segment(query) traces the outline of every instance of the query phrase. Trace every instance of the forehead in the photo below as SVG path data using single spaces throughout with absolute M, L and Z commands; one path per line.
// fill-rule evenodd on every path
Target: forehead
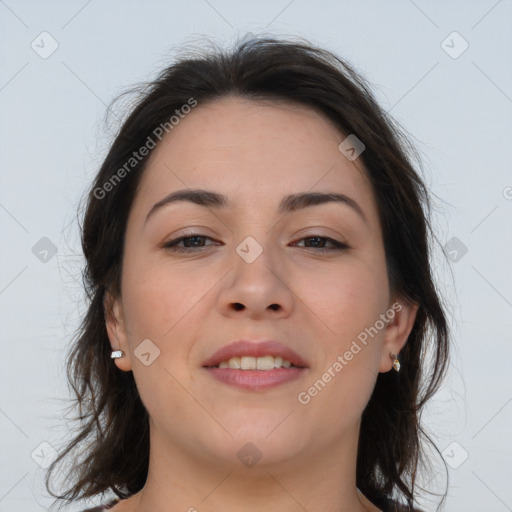
M 368 209 L 373 209 L 372 191 L 366 176 L 361 159 L 350 161 L 339 151 L 338 146 L 345 137 L 327 118 L 310 108 L 290 103 L 229 97 L 202 105 L 200 103 L 165 136 L 152 153 L 141 181 L 134 208 L 143 204 L 146 209 L 173 190 L 189 188 L 206 188 L 219 191 L 232 198 L 234 203 L 249 208 L 275 208 L 284 195 L 309 191 L 332 191 L 350 195 Z

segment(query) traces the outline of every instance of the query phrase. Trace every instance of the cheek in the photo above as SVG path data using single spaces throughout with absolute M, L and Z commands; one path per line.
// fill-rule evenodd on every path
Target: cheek
M 183 390 L 177 383 L 186 384 L 194 371 L 190 354 L 195 341 L 204 337 L 205 314 L 212 309 L 211 297 L 207 293 L 214 290 L 221 274 L 212 271 L 192 272 L 179 265 L 170 265 L 168 261 L 152 263 L 148 255 L 134 255 L 126 261 L 123 277 L 123 302 L 128 335 L 128 341 L 133 357 L 132 368 L 143 402 L 145 393 L 150 401 L 156 390 L 164 389 L 168 396 L 178 397 Z M 151 366 L 144 366 L 137 357 L 138 348 L 142 341 L 148 339 L 157 346 L 158 357 Z
M 358 334 L 374 324 L 381 314 L 385 312 L 389 299 L 389 290 L 384 258 L 364 259 L 353 257 L 348 257 L 338 265 L 327 266 L 323 269 L 306 273 L 299 270 L 293 278 L 295 293 L 308 307 L 312 317 L 316 317 L 318 327 L 328 346 L 342 349 L 345 344 L 358 336 Z
M 381 340 L 385 331 L 380 315 L 385 314 L 389 298 L 388 283 L 384 259 L 377 258 L 371 261 L 348 260 L 328 273 L 306 276 L 299 281 L 300 293 L 309 290 L 307 304 L 322 321 L 316 323 L 319 327 L 317 344 L 322 347 L 317 352 L 316 365 L 307 384 L 298 400 L 312 414 L 332 414 L 333 436 L 341 424 L 356 422 L 370 397 L 376 381 L 381 354 Z
M 206 291 L 212 287 L 217 279 L 211 275 L 198 274 L 183 270 L 179 266 L 171 267 L 168 262 L 153 264 L 134 258 L 125 265 L 123 284 L 124 288 L 126 319 L 132 341 L 141 338 L 152 338 L 166 344 L 168 339 L 178 340 L 173 334 L 181 329 L 184 324 L 190 325 L 191 319 L 197 314 L 196 307 L 204 296 Z
M 139 393 L 142 401 L 152 417 L 159 418 L 159 422 L 168 422 L 168 428 L 172 430 L 181 428 L 175 424 L 175 418 L 186 417 L 193 413 L 198 416 L 202 411 L 192 411 L 194 404 L 185 390 L 189 385 L 190 373 L 192 369 L 187 366 L 190 352 L 193 342 L 197 337 L 196 329 L 201 325 L 200 317 L 205 315 L 198 306 L 205 293 L 214 284 L 163 264 L 149 265 L 146 258 L 144 264 L 133 258 L 126 261 L 123 279 L 123 300 L 130 350 L 132 354 L 132 369 Z M 157 348 L 155 360 L 147 365 L 137 356 L 141 342 L 147 339 L 151 340 Z M 170 408 L 174 411 L 172 415 L 167 414 Z

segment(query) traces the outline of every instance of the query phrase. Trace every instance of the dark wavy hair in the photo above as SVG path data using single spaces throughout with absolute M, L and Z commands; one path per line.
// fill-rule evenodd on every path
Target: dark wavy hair
M 140 398 L 132 372 L 122 372 L 110 360 L 111 347 L 104 322 L 109 308 L 105 301 L 106 290 L 119 297 L 125 231 L 129 212 L 151 151 L 105 193 L 105 184 L 119 177 L 119 171 L 133 156 L 133 152 L 144 146 L 155 131 L 193 98 L 199 105 L 229 96 L 258 100 L 277 100 L 309 107 L 324 115 L 342 134 L 353 134 L 364 143 L 365 149 L 360 157 L 375 194 L 382 229 L 390 286 L 397 296 L 419 305 L 414 325 L 400 356 L 401 371 L 379 373 L 373 393 L 362 415 L 357 463 L 356 485 L 371 500 L 378 501 L 387 496 L 397 496 L 412 509 L 416 498 L 417 473 L 423 462 L 423 441 L 431 442 L 420 421 L 421 408 L 439 387 L 447 366 L 449 337 L 446 317 L 431 269 L 432 245 L 435 240 L 430 221 L 431 201 L 427 188 L 414 167 L 421 164 L 416 151 L 397 124 L 377 103 L 367 82 L 349 64 L 325 49 L 318 48 L 306 41 L 258 37 L 237 43 L 228 51 L 212 45 L 213 51 L 196 50 L 192 55 L 184 55 L 167 67 L 152 81 L 137 89 L 139 97 L 118 132 L 89 191 L 81 231 L 82 246 L 86 261 L 83 278 L 88 300 L 88 309 L 77 332 L 67 360 L 68 379 L 74 394 L 73 402 L 78 409 L 78 426 L 69 442 L 47 471 L 46 486 L 52 496 L 68 502 L 112 491 L 122 500 L 142 490 L 146 481 L 149 461 L 149 431 L 148 414 Z M 57 494 L 50 490 L 56 469 L 69 459 L 64 490 Z

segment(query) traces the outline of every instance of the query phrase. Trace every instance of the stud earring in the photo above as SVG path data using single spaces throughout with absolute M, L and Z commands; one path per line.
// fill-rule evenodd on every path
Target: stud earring
M 393 369 L 397 372 L 401 371 L 400 370 L 400 363 L 396 354 L 390 353 L 390 357 L 393 361 Z
M 123 351 L 119 350 L 114 350 L 116 351 L 112 351 L 111 356 L 112 359 L 121 358 L 125 355 Z

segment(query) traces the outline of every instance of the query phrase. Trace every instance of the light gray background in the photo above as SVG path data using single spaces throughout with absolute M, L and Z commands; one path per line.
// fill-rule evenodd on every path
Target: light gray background
M 436 271 L 449 307 L 455 345 L 449 379 L 425 415 L 425 421 L 448 462 L 450 482 L 446 511 L 512 511 L 512 384 L 510 375 L 512 312 L 511 243 L 512 195 L 511 148 L 512 136 L 512 4 L 511 0 L 349 2 L 289 0 L 246 2 L 230 0 L 150 1 L 28 1 L 0 0 L 1 63 L 0 67 L 1 143 L 0 230 L 1 234 L 0 299 L 2 357 L 0 361 L 0 511 L 41 511 L 51 504 L 42 487 L 43 465 L 66 435 L 62 401 L 67 395 L 63 358 L 83 307 L 80 283 L 81 260 L 75 215 L 80 196 L 98 168 L 110 138 L 101 125 L 107 103 L 127 86 L 151 77 L 168 62 L 173 50 L 207 35 L 224 44 L 248 32 L 304 37 L 349 59 L 374 85 L 377 97 L 411 135 L 424 160 L 426 181 L 437 196 L 435 222 L 440 243 L 448 245 L 450 261 L 444 261 L 441 249 L 436 249 Z M 36 244 L 45 236 L 57 247 L 57 255 L 45 254 Z M 38 36 L 45 30 L 57 41 L 58 49 L 46 59 L 39 54 L 52 48 L 49 36 Z M 432 502 L 425 502 L 426 510 L 433 510 Z M 469 48 L 458 56 L 467 41 Z

